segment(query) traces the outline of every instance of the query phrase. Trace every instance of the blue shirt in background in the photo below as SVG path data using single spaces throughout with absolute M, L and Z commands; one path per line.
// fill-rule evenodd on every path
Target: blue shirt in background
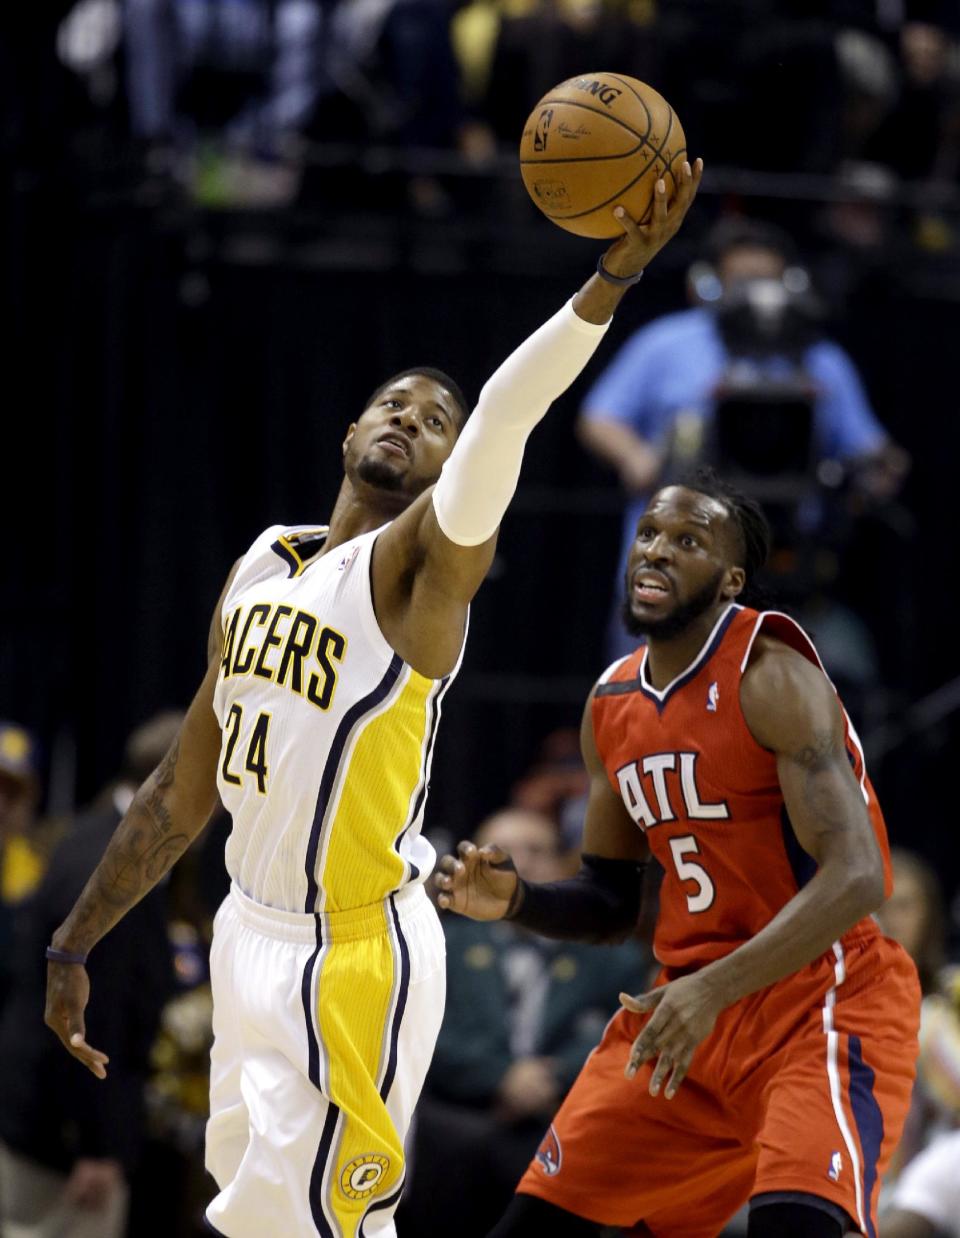
M 710 415 L 715 391 L 731 362 L 711 310 L 695 308 L 662 317 L 638 330 L 624 345 L 587 394 L 582 410 L 586 419 L 618 420 L 656 447 L 663 446 L 679 413 L 692 412 L 705 418 Z M 803 367 L 816 388 L 814 428 L 818 458 L 844 460 L 878 451 L 888 437 L 875 417 L 853 362 L 839 345 L 825 340 L 813 344 L 804 354 Z M 625 514 L 620 577 L 640 517 L 650 496 L 646 494 L 629 497 Z M 786 358 L 772 358 L 761 362 L 750 362 L 758 374 L 775 379 L 796 373 L 796 367 Z

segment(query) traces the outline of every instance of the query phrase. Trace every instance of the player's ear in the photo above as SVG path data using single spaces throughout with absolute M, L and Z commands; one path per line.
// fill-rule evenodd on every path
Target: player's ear
M 740 567 L 734 567 L 727 570 L 725 579 L 722 589 L 723 596 L 731 600 L 737 597 L 744 589 L 746 582 L 746 575 L 744 569 Z
M 345 455 L 350 442 L 355 434 L 357 427 L 357 423 L 351 423 L 347 430 L 342 446 L 342 453 Z

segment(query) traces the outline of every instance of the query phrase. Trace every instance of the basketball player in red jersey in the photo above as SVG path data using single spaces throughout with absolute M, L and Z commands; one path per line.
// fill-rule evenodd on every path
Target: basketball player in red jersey
M 637 921 L 643 861 L 652 853 L 665 869 L 654 946 L 663 968 L 654 990 L 623 1002 L 562 1106 L 492 1238 L 548 1233 L 554 1238 L 588 1238 L 609 1225 L 658 1238 L 714 1238 L 745 1200 L 750 1200 L 749 1238 L 838 1238 L 851 1231 L 875 1238 L 879 1179 L 899 1139 L 913 1080 L 920 991 L 912 963 L 870 917 L 890 887 L 887 835 L 858 740 L 807 636 L 789 617 L 740 604 L 769 547 L 769 531 L 759 507 L 708 475 L 691 487 L 671 486 L 656 493 L 638 527 L 627 571 L 626 617 L 631 631 L 648 643 L 605 671 L 586 702 L 581 745 L 591 779 L 582 868 L 575 879 L 548 886 L 519 881 L 505 853 L 462 843 L 437 874 L 440 905 L 478 919 L 510 918 L 553 937 L 600 941 L 627 934 Z

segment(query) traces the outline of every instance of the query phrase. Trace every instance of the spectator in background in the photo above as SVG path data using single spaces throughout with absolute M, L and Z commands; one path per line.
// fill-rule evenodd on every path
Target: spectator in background
M 583 445 L 616 470 L 628 496 L 615 594 L 620 598 L 622 572 L 638 519 L 655 487 L 700 463 L 716 464 L 732 477 L 739 462 L 717 457 L 715 414 L 720 399 L 752 399 L 761 410 L 763 400 L 812 404 L 809 445 L 799 444 L 807 470 L 805 485 L 813 492 L 818 464 L 834 460 L 858 471 L 864 485 L 880 498 L 895 492 L 909 463 L 905 453 L 893 443 L 874 415 L 854 365 L 840 346 L 820 336 L 804 273 L 797 265 L 792 241 L 777 228 L 759 221 L 737 218 L 720 221 L 707 241 L 706 260 L 691 269 L 691 291 L 699 304 L 642 326 L 625 344 L 587 394 L 578 425 Z M 610 656 L 625 654 L 632 646 L 618 621 L 610 633 Z M 799 505 L 789 518 L 809 522 L 811 507 Z M 770 445 L 780 452 L 779 427 L 785 420 L 769 429 Z M 749 486 L 751 478 L 737 474 L 738 485 Z
M 946 921 L 943 892 L 936 871 L 917 854 L 900 848 L 892 848 L 891 855 L 893 878 L 893 892 L 878 913 L 878 919 L 885 934 L 901 944 L 917 966 L 923 994 L 928 995 L 937 989 L 945 961 Z
M 40 794 L 39 748 L 36 738 L 27 730 L 16 723 L 0 721 L 0 1011 L 3 1007 L 10 980 L 13 925 L 16 906 L 36 884 L 42 871 L 42 862 L 33 845 L 32 837 Z
M 412 1182 L 398 1218 L 398 1233 L 419 1238 L 440 1238 L 450 1233 L 450 1217 L 455 1215 L 458 1238 L 478 1238 L 486 1232 L 510 1198 L 517 1181 L 542 1136 L 543 1127 L 599 1039 L 623 989 L 646 980 L 649 960 L 635 942 L 605 947 L 548 941 L 503 921 L 484 923 L 443 915 L 447 945 L 447 1005 L 434 1059 L 418 1113 Z M 508 848 L 519 872 L 528 880 L 549 881 L 566 875 L 568 869 L 556 824 L 548 815 L 509 807 L 485 821 L 475 833 L 476 844 Z
M 892 1207 L 881 1219 L 880 1238 L 960 1238 L 960 1130 L 938 1138 L 910 1164 L 897 1185 Z
M 458 73 L 450 38 L 451 9 L 444 0 L 125 0 L 126 77 L 132 132 L 143 148 L 146 170 L 172 169 L 191 183 L 195 197 L 208 205 L 281 206 L 299 189 L 304 140 L 330 144 L 369 140 L 414 147 L 450 147 L 457 142 L 462 126 Z M 411 197 L 424 187 L 414 178 Z
M 3 1102 L 0 1106 L 0 1234 L 26 1238 L 119 1238 L 125 1233 L 128 1202 L 127 1176 L 136 1159 L 143 1126 L 142 1095 L 149 1052 L 171 978 L 163 891 L 151 892 L 110 935 L 88 964 L 93 982 L 103 998 L 89 1015 L 88 1028 L 109 1055 L 112 1064 L 107 1079 L 101 1082 L 65 1054 L 54 1035 L 36 1031 L 43 1018 L 46 979 L 45 948 L 86 882 L 137 787 L 162 757 L 179 727 L 180 715 L 167 712 L 133 732 L 126 747 L 123 772 L 91 809 L 74 820 L 54 851 L 40 885 L 18 915 L 13 955 L 14 973 L 10 995 L 0 1021 L 0 1059 L 3 1063 Z
M 960 1111 L 960 1077 L 954 1078 L 948 1067 L 954 1044 L 960 1051 L 960 1024 L 944 994 L 950 976 L 946 969 L 946 919 L 943 892 L 935 869 L 918 854 L 899 848 L 891 849 L 893 891 L 876 915 L 883 932 L 904 947 L 917 967 L 923 995 L 918 1074 L 901 1141 L 888 1174 L 888 1185 L 892 1185 L 936 1134 L 952 1127 Z
M 895 1182 L 890 1205 L 881 1215 L 881 1238 L 960 1238 L 960 1128 L 960 1035 L 960 976 L 956 974 L 945 984 L 942 996 L 925 998 L 921 1026 L 921 1047 L 918 1076 L 941 1104 L 941 1128 L 906 1166 Z
M 867 156 L 887 166 L 906 180 L 942 179 L 955 180 L 960 169 L 960 64 L 957 57 L 957 48 L 943 22 L 945 5 L 929 3 L 918 9 L 914 5 L 914 15 L 901 26 L 898 39 L 899 83 L 898 96 L 892 109 L 877 129 L 865 152 Z

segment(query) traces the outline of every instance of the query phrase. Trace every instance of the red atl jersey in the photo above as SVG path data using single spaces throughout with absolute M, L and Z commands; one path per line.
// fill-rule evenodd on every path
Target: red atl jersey
M 740 684 L 754 640 L 761 630 L 785 643 L 823 669 L 811 640 L 791 618 L 775 612 L 758 612 L 732 603 L 719 619 L 698 656 L 684 672 L 661 691 L 651 686 L 646 675 L 646 646 L 609 668 L 597 687 L 591 711 L 597 748 L 612 784 L 665 871 L 653 949 L 660 962 L 672 968 L 699 966 L 725 955 L 760 931 L 815 873 L 816 863 L 800 846 L 789 822 L 773 754 L 759 745 L 747 727 L 740 704 Z M 883 858 L 888 892 L 892 886 L 886 826 L 874 791 L 865 771 L 862 748 L 845 712 L 848 757 L 867 805 Z

